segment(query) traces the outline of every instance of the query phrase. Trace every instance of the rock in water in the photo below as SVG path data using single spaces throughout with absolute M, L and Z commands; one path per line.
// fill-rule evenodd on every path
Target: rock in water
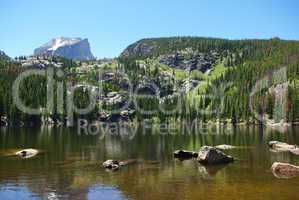
M 198 154 L 198 158 L 197 159 L 200 163 L 209 165 L 220 164 L 224 164 L 229 163 L 234 161 L 234 158 L 230 156 L 227 155 L 218 149 L 214 147 L 208 146 L 203 146 L 200 150 Z
M 234 146 L 223 144 L 224 145 L 219 145 L 215 146 L 217 149 L 222 150 L 227 150 L 237 148 Z
M 48 56 L 57 56 L 80 61 L 92 60 L 95 58 L 94 57 L 91 52 L 90 47 L 90 43 L 89 45 L 88 39 L 74 38 L 70 38 L 61 37 L 53 39 L 51 41 L 34 50 L 34 55 L 37 56 L 41 55 Z
M 198 153 L 192 151 L 182 150 L 176 150 L 174 153 L 174 157 L 176 158 L 185 159 L 189 159 L 198 157 Z
M 271 168 L 273 173 L 275 177 L 280 178 L 292 178 L 298 176 L 299 176 L 299 166 L 292 165 L 287 163 L 284 163 L 274 162 Z
M 22 158 L 30 158 L 36 156 L 39 152 L 38 150 L 34 149 L 25 149 L 20 151 L 19 151 L 15 153 L 16 155 L 21 157 Z
M 276 151 L 280 152 L 294 150 L 298 147 L 296 145 L 292 145 L 285 143 L 277 141 L 270 141 L 269 144 L 270 148 Z
M 120 163 L 118 161 L 112 160 L 108 160 L 103 163 L 103 167 L 108 169 L 117 170 L 120 168 Z

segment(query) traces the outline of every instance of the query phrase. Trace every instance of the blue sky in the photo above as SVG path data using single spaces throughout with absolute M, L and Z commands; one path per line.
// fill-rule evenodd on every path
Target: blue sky
M 5 51 L 9 56 L 30 55 L 35 48 L 47 42 L 51 39 L 59 36 L 88 38 L 91 44 L 92 51 L 96 57 L 109 57 L 118 56 L 125 47 L 141 38 L 175 36 L 201 36 L 218 37 L 232 39 L 257 38 L 270 38 L 276 36 L 285 39 L 299 39 L 299 1 L 295 0 L 146 0 L 47 0 L 9 0 L 0 2 L 0 49 Z

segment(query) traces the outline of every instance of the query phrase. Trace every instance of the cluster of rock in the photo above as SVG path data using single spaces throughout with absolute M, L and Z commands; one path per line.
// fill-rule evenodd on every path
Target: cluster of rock
M 51 59 L 49 57 L 45 56 L 30 56 L 23 59 L 19 59 L 18 61 L 21 65 L 23 67 L 28 67 L 40 69 L 43 69 L 48 67 L 51 66 L 58 68 L 62 67 L 63 64 L 60 62 L 51 61 Z
M 220 58 L 220 54 L 215 51 L 212 51 L 208 53 L 195 53 L 191 52 L 187 53 L 183 52 L 177 52 L 173 54 L 164 55 L 160 56 L 159 61 L 162 64 L 164 64 L 177 69 L 180 69 L 188 71 L 199 70 L 204 73 L 211 69 L 216 63 L 219 59 Z
M 174 152 L 174 157 L 182 160 L 187 159 L 196 158 L 198 162 L 204 165 L 213 165 L 224 164 L 229 163 L 234 161 L 234 158 L 230 156 L 225 154 L 222 150 L 228 150 L 236 147 L 229 145 L 219 145 L 214 147 L 208 146 L 204 146 L 200 149 L 198 153 L 197 152 L 182 150 L 178 150 Z M 271 169 L 275 177 L 280 178 L 290 178 L 294 177 L 299 176 L 299 166 L 294 165 L 287 163 L 274 162 Z M 296 155 L 299 155 L 299 148 L 295 145 L 291 145 L 286 143 L 275 141 L 269 141 L 269 145 L 272 151 L 277 152 L 290 152 Z
M 160 96 L 160 88 L 158 88 L 158 87 L 154 82 L 150 80 L 145 79 L 141 81 L 140 82 L 137 87 L 136 91 L 137 95 L 151 95 Z
M 123 121 L 127 121 L 131 119 L 135 116 L 135 110 L 129 109 L 124 109 L 124 110 L 114 113 L 109 112 L 107 111 L 103 111 L 99 113 L 99 118 L 98 116 L 99 121 L 104 122 L 112 122 Z
M 206 165 L 211 165 L 224 164 L 229 163 L 234 161 L 234 158 L 228 155 L 227 155 L 218 148 L 217 147 L 207 146 L 202 146 L 198 153 L 197 152 L 182 150 L 178 150 L 174 152 L 174 156 L 175 158 L 184 159 L 196 158 L 199 163 Z M 225 149 L 229 149 L 230 148 L 222 148 Z M 221 148 L 222 146 L 224 147 L 224 145 L 221 145 Z M 232 146 L 229 147 L 233 148 Z M 225 145 L 228 146 L 230 145 Z
M 271 168 L 273 173 L 275 177 L 280 178 L 290 178 L 294 177 L 299 176 L 299 166 L 291 165 L 293 164 L 286 163 L 274 162 Z M 277 141 L 270 141 L 269 144 L 269 146 L 273 152 L 288 152 L 292 153 L 296 155 L 299 155 L 299 147 L 295 145 L 292 145 L 285 143 Z
M 207 146 L 203 146 L 199 151 L 198 153 L 196 152 L 184 150 L 178 150 L 174 152 L 174 157 L 182 160 L 187 159 L 197 158 L 198 162 L 204 165 L 211 165 L 226 164 L 234 161 L 234 158 L 224 153 L 216 147 Z M 119 161 L 115 160 L 108 160 L 104 162 L 103 162 L 102 166 L 107 169 L 113 170 L 114 171 L 120 169 L 120 167 L 134 163 L 136 163 L 136 160 Z
M 109 92 L 102 100 L 105 104 L 110 106 L 123 103 L 124 101 L 124 99 L 126 95 L 126 93 L 114 92 Z

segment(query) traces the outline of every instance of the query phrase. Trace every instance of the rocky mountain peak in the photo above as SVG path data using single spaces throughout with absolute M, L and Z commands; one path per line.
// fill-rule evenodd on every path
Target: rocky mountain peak
M 34 50 L 34 55 L 40 55 L 55 56 L 64 57 L 69 59 L 85 61 L 83 60 L 90 60 L 94 59 L 94 57 L 91 52 L 90 47 L 90 43 L 89 45 L 88 39 L 74 38 L 59 37 L 53 39 L 47 43 L 38 48 Z
M 2 60 L 5 59 L 3 60 L 8 60 L 11 58 L 5 54 L 5 52 L 0 50 L 0 59 Z

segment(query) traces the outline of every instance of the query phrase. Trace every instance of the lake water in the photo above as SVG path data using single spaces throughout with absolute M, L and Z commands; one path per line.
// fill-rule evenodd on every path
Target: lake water
M 158 200 L 162 199 L 177 200 L 191 199 L 228 200 L 258 199 L 265 200 L 284 200 L 299 199 L 299 178 L 285 179 L 278 179 L 272 174 L 270 167 L 274 161 L 286 162 L 299 165 L 299 157 L 288 153 L 276 153 L 270 152 L 267 143 L 271 140 L 277 140 L 287 142 L 291 144 L 299 144 L 299 128 L 290 128 L 284 133 L 273 130 L 267 130 L 257 127 L 245 127 L 218 129 L 209 129 L 208 131 L 189 134 L 160 133 L 159 131 L 149 132 L 139 132 L 132 138 L 125 137 L 118 135 L 107 135 L 103 138 L 99 135 L 78 135 L 76 130 L 63 128 L 13 129 L 1 129 L 0 140 L 0 200 L 20 199 L 24 200 L 31 199 L 92 199 L 114 200 L 123 199 L 139 199 Z M 174 159 L 172 153 L 177 149 L 197 150 L 203 145 L 218 145 L 221 144 L 228 144 L 240 147 L 225 152 L 239 159 L 235 162 L 226 166 L 205 167 L 192 160 L 181 161 Z M 102 168 L 102 162 L 108 159 L 124 160 L 129 159 L 138 159 L 137 163 L 122 167 L 119 171 L 112 172 Z M 21 148 L 35 148 L 43 151 L 32 159 L 21 159 L 12 155 Z

